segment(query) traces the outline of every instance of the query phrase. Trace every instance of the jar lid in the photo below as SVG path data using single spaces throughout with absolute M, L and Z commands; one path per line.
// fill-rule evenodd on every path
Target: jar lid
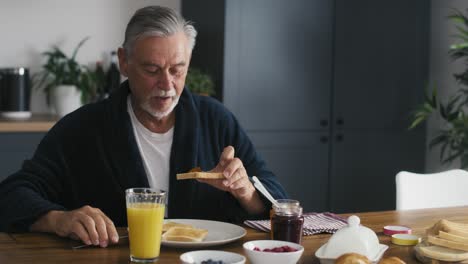
M 275 214 L 280 215 L 302 215 L 302 208 L 300 205 L 299 201 L 295 200 L 287 199 L 277 199 L 277 205 L 273 204 L 273 208 L 275 212 Z

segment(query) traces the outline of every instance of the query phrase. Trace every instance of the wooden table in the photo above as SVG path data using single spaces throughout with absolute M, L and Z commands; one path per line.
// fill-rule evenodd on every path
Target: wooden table
M 128 241 L 124 238 L 118 245 L 114 245 L 107 248 L 97 248 L 93 247 L 74 250 L 70 248 L 78 243 L 77 242 L 51 235 L 38 233 L 12 234 L 0 233 L 0 263 L 65 263 L 69 264 L 76 263 L 129 263 L 129 256 Z M 412 228 L 414 234 L 423 235 L 426 228 L 432 225 L 439 219 L 447 219 L 459 222 L 468 223 L 468 207 L 453 207 L 455 208 L 432 209 L 401 211 L 393 211 L 362 213 L 356 213 L 360 217 L 362 224 L 374 230 L 377 234 L 381 243 L 391 246 L 386 252 L 384 256 L 397 256 L 409 263 L 418 263 L 413 255 L 412 246 L 399 246 L 391 244 L 390 238 L 382 234 L 382 227 L 386 225 L 406 225 Z M 330 234 L 320 234 L 303 238 L 303 244 L 305 251 L 299 263 L 319 263 L 314 255 L 316 250 L 329 239 Z M 214 247 L 210 249 L 230 251 L 243 254 L 242 244 L 247 241 L 261 239 L 268 239 L 268 234 L 247 228 L 247 235 L 240 240 L 226 245 Z M 162 247 L 160 259 L 156 263 L 180 263 L 179 255 L 191 249 L 178 249 Z M 119 228 L 119 232 L 123 232 L 124 228 Z M 342 214 L 346 216 L 351 214 Z

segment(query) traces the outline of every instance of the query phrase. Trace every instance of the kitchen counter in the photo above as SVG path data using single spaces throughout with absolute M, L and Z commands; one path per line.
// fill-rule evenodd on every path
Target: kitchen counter
M 0 133 L 9 132 L 46 132 L 59 120 L 58 116 L 47 114 L 33 114 L 31 118 L 25 119 L 9 119 L 0 117 Z

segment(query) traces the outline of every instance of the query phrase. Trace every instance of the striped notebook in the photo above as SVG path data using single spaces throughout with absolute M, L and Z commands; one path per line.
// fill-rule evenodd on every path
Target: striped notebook
M 304 236 L 311 235 L 321 233 L 335 233 L 339 229 L 347 225 L 347 220 L 337 215 L 332 213 L 327 212 L 325 213 L 307 213 L 303 214 L 304 218 L 303 233 Z M 266 232 L 270 232 L 270 220 L 247 220 L 243 223 L 252 228 Z

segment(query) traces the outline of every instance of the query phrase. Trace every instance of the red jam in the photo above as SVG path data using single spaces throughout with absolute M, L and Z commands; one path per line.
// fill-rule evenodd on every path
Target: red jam
M 304 218 L 302 215 L 302 208 L 298 203 L 280 203 L 278 207 L 276 206 L 273 207 L 275 213 L 272 215 L 271 222 L 272 238 L 275 240 L 279 240 L 292 242 L 300 244 L 302 240 L 302 233 Z

